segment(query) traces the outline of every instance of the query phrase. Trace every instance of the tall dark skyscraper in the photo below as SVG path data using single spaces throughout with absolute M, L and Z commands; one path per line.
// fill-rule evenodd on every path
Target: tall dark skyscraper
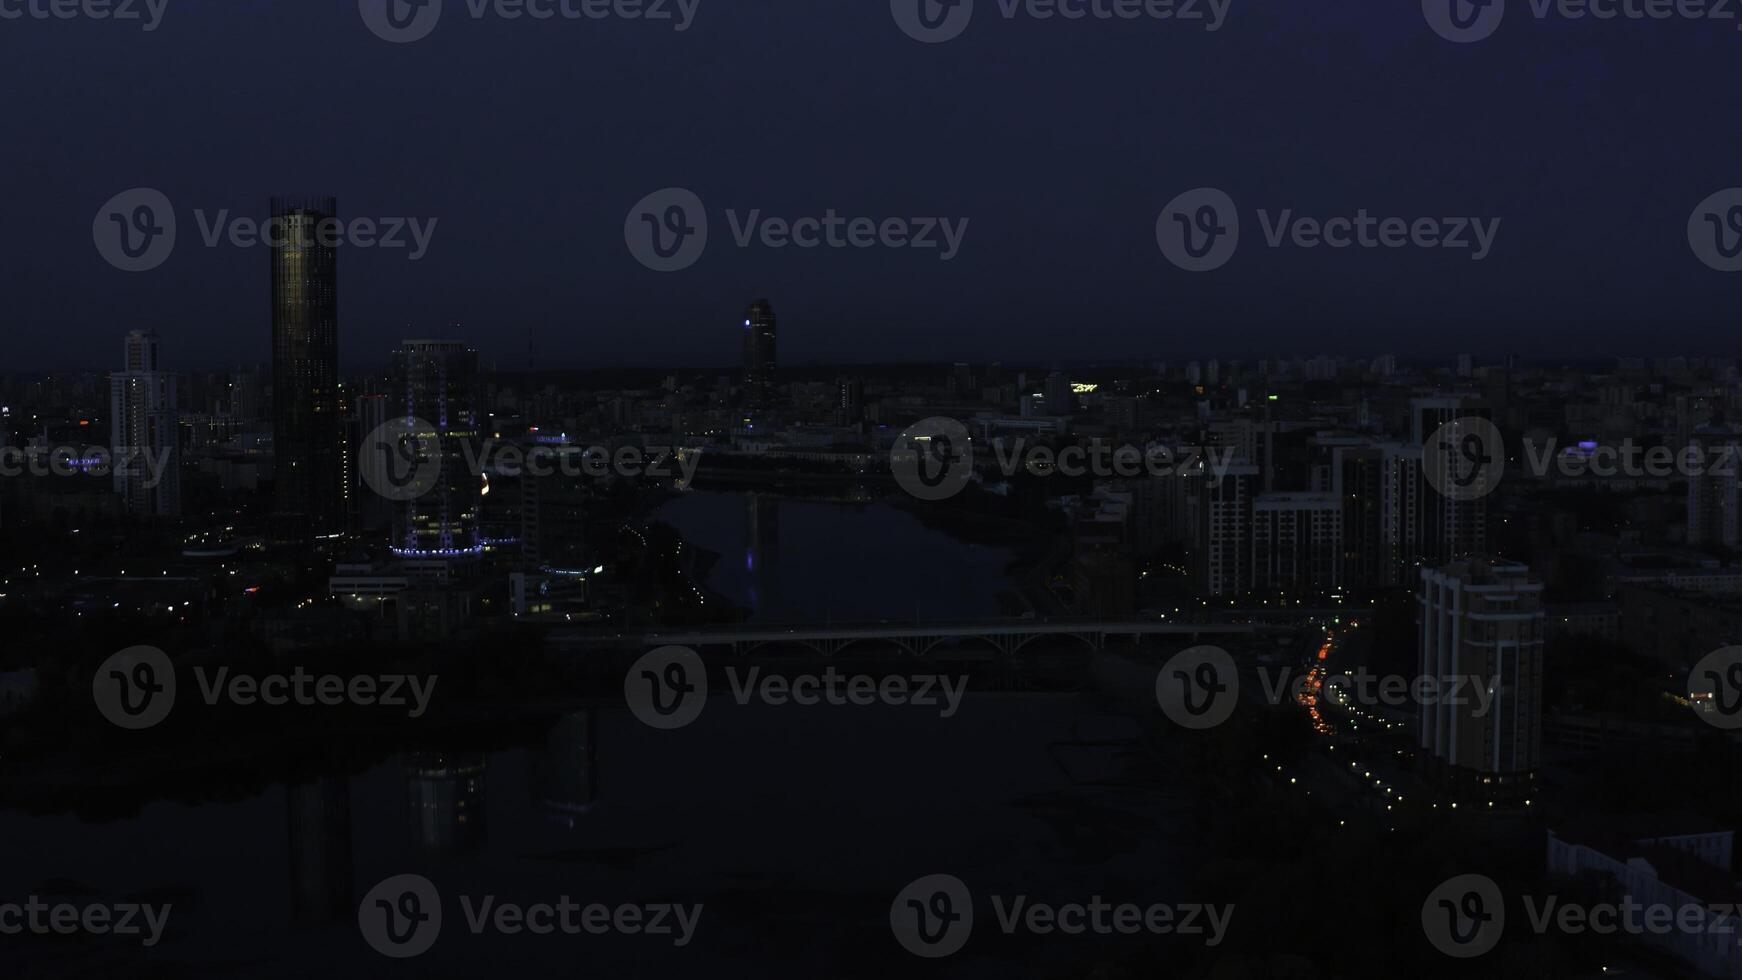
M 364 445 L 365 440 L 388 422 L 396 408 L 396 401 L 389 394 L 355 393 L 347 399 L 345 445 L 351 459 L 347 474 L 346 493 L 353 531 L 366 536 L 375 532 L 386 533 L 393 522 L 393 503 L 369 488 L 365 474 L 378 460 L 365 458 L 369 450 Z
M 396 355 L 396 390 L 391 411 L 433 427 L 438 466 L 431 490 L 400 505 L 395 519 L 393 548 L 401 556 L 420 558 L 454 558 L 472 556 L 483 551 L 480 533 L 481 477 L 470 470 L 468 460 L 480 438 L 478 352 L 461 343 L 436 340 L 406 340 Z
M 337 249 L 320 234 L 321 222 L 336 218 L 336 201 L 331 198 L 298 199 L 274 198 L 271 203 L 273 239 L 270 251 L 271 270 L 276 508 L 283 540 L 341 531 L 344 521 L 341 456 L 343 429 L 340 408 L 337 357 Z
M 842 377 L 837 382 L 837 423 L 844 426 L 857 425 L 865 420 L 865 385 L 863 379 Z
M 748 308 L 743 325 L 744 390 L 746 404 L 753 406 L 764 406 L 773 401 L 775 387 L 774 376 L 777 364 L 776 315 L 767 299 L 759 299 Z

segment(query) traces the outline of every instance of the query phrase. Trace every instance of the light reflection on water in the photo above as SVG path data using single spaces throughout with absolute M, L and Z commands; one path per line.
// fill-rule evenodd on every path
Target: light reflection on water
M 505 955 L 520 963 L 574 964 L 577 947 L 600 965 L 685 964 L 731 975 L 810 969 L 843 976 L 842 965 L 888 955 L 887 904 L 908 880 L 947 869 L 980 889 L 1087 897 L 1111 881 L 1138 882 L 1145 900 L 1166 900 L 1180 881 L 1177 807 L 1165 777 L 1132 740 L 1136 725 L 1085 695 L 971 695 L 951 719 L 917 706 L 834 708 L 742 706 L 717 695 L 694 725 L 677 732 L 653 732 L 616 707 L 569 714 L 536 743 L 490 754 L 421 751 L 353 776 L 339 775 L 233 802 L 152 805 L 135 818 L 100 825 L 0 812 L 0 838 L 11 842 L 0 883 L 6 897 L 46 891 L 173 902 L 171 936 L 148 959 L 200 968 L 224 960 L 227 975 L 280 976 L 336 958 L 366 967 L 487 970 Z M 514 901 L 701 901 L 708 911 L 692 947 L 677 950 L 647 937 L 478 936 L 465 931 L 460 894 Z M 379 880 L 408 872 L 426 874 L 443 892 L 447 921 L 434 953 L 402 964 L 376 959 L 357 937 L 355 902 Z M 86 944 L 26 948 L 25 963 L 56 971 L 93 966 Z M 789 943 L 795 928 L 841 944 Z
M 696 491 L 661 506 L 652 518 L 672 525 L 689 543 L 722 556 L 709 575 L 707 585 L 734 603 L 752 609 L 752 622 L 860 622 L 993 617 L 1000 615 L 999 593 L 1010 586 L 1005 570 L 1013 558 L 1012 551 L 961 542 L 887 503 L 855 505 L 777 497 L 765 494 Z

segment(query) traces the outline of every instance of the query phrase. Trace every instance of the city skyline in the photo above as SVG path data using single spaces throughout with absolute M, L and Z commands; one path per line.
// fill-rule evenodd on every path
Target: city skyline
M 1595 373 L 1462 355 L 1417 373 L 1396 357 L 1173 361 L 1092 373 L 976 362 L 806 377 L 779 365 L 773 296 L 738 309 L 739 367 L 627 388 L 614 373 L 556 380 L 481 372 L 476 351 L 460 341 L 404 339 L 392 371 L 340 386 L 332 441 L 338 529 L 286 536 L 273 430 L 328 397 L 320 385 L 265 386 L 266 369 L 185 377 L 163 369 L 164 339 L 130 331 L 106 386 L 91 377 L 0 378 L 0 534 L 29 566 L 0 570 L 0 617 L 62 638 L 0 654 L 0 720 L 92 715 L 120 736 L 178 740 L 177 764 L 199 766 L 214 726 L 238 724 L 223 750 L 300 754 L 267 712 L 282 689 L 300 712 L 349 710 L 343 753 L 367 771 L 259 778 L 231 791 L 249 799 L 281 792 L 266 823 L 290 843 L 288 928 L 374 947 L 367 955 L 414 955 L 435 931 L 377 932 L 382 893 L 428 909 L 454 882 L 441 866 L 556 833 L 602 833 L 638 791 L 592 778 L 595 726 L 610 756 L 645 733 L 688 739 L 754 700 L 776 710 L 861 711 L 854 686 L 895 711 L 934 708 L 945 725 L 995 707 L 1109 704 L 1093 724 L 1141 727 L 1144 741 L 1097 741 L 1093 759 L 1157 752 L 1201 776 L 1127 778 L 1119 793 L 1189 792 L 1199 806 L 1239 792 L 1245 817 L 1404 857 L 1371 882 L 1433 909 L 1448 888 L 1471 923 L 1493 914 L 1508 888 L 1564 889 L 1570 875 L 1598 875 L 1675 908 L 1720 900 L 1733 859 L 1733 810 L 1720 786 L 1701 793 L 1687 777 L 1742 719 L 1742 530 L 1737 519 L 1742 377 L 1736 358 L 1616 359 Z M 1401 961 L 1433 964 L 1552 948 L 1582 961 L 1611 954 L 1574 936 L 1525 938 L 1425 916 L 1402 932 Z M 1592 765 L 1648 766 L 1702 798 L 1690 814 L 1608 812 L 1605 794 L 1642 784 L 1640 770 L 1587 787 L 1571 777 Z M 285 326 L 330 323 L 334 268 L 285 255 L 262 291 L 285 297 Z M 106 477 L 100 447 L 71 452 L 84 433 L 114 431 L 117 459 L 143 416 L 175 429 L 174 451 Z M 533 768 L 451 741 L 456 726 L 523 718 L 531 705 L 558 707 L 515 737 Z M 1721 978 L 1728 955 L 1684 931 L 1622 944 L 1628 961 L 1667 954 Z M 412 873 L 376 879 L 358 844 L 398 817 Z M 966 933 L 910 929 L 894 917 L 882 956 L 947 956 Z M 78 744 L 12 756 L 30 777 L 83 766 Z M 177 910 L 181 948 L 199 957 L 222 945 L 206 916 Z M 175 513 L 139 507 L 128 482 L 140 473 L 186 498 Z M 1209 847 L 1251 863 L 1251 836 L 1232 825 Z M 969 878 L 918 876 L 903 890 L 945 888 L 958 909 Z M 1267 871 L 1224 914 L 1246 913 L 1276 887 Z M 117 399 L 113 427 L 80 409 L 107 389 Z M 1505 841 L 1506 855 L 1438 840 L 1458 834 Z M 810 743 L 821 729 L 795 715 L 783 738 Z M 1006 753 L 1017 726 L 997 720 L 984 736 Z M 465 937 L 442 936 L 442 949 L 470 957 Z M 343 674 L 306 672 L 303 660 L 343 665 Z M 836 803 L 862 809 L 855 779 Z M 1195 958 L 1224 959 L 1221 934 Z M 977 949 L 1027 955 L 976 936 Z M 116 630 L 135 644 L 104 654 Z M 378 802 L 390 782 L 404 809 Z M 517 773 L 537 774 L 530 803 Z
M 24 842 L 0 861 L 0 951 L 19 976 L 587 975 L 1020 978 L 1742 980 L 1742 858 L 1742 347 L 1734 332 L 1742 265 L 1741 0 L 1415 0 L 1377 6 L 1201 0 L 338 0 L 0 0 L 0 77 L 14 81 L 0 275 L 0 839 Z

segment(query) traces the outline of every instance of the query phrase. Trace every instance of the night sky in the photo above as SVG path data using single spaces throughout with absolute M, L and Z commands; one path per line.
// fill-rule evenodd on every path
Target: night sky
M 266 250 L 203 247 L 195 209 L 263 218 L 272 193 L 336 194 L 343 216 L 439 218 L 428 256 L 350 248 L 340 253 L 341 353 L 346 367 L 380 363 L 402 336 L 467 339 L 504 368 L 524 365 L 530 329 L 546 366 L 734 364 L 742 307 L 759 295 L 775 302 L 784 362 L 960 360 L 1030 362 L 1348 353 L 1453 354 L 1733 353 L 1742 276 L 1707 269 L 1688 246 L 1688 217 L 1707 195 L 1742 184 L 1742 35 L 1735 21 L 1539 20 L 1517 0 L 1492 39 L 1459 46 L 1432 33 L 1418 3 L 1235 2 L 1219 32 L 1180 21 L 1007 20 L 986 0 L 961 38 L 921 45 L 897 28 L 888 0 L 704 0 L 687 32 L 645 21 L 476 20 L 455 0 L 427 40 L 395 46 L 370 33 L 354 0 L 172 0 L 156 31 L 110 21 L 0 20 L 5 196 L 0 262 L 5 371 L 116 368 L 126 329 L 159 329 L 170 368 L 211 368 L 269 356 Z M 769 214 L 970 218 L 960 256 L 943 263 L 937 251 L 736 248 L 726 210 Z M 1317 216 L 1500 217 L 1494 252 L 1265 248 L 1258 208 Z M 1227 267 L 1196 275 L 1170 265 L 1156 245 L 1156 216 L 1176 194 L 1206 185 L 1226 191 L 1241 207 L 1242 247 Z M 647 194 L 673 185 L 695 191 L 710 212 L 709 249 L 693 268 L 665 275 L 640 266 L 624 243 L 625 216 Z M 177 250 L 161 268 L 131 275 L 108 265 L 92 242 L 93 217 L 117 192 L 154 187 L 175 203 Z

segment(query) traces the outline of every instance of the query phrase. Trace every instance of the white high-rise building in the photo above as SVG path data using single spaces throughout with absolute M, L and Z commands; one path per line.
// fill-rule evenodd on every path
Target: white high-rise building
M 1212 596 L 1235 596 L 1251 589 L 1253 578 L 1254 501 L 1259 492 L 1259 468 L 1241 461 L 1229 466 L 1222 472 L 1202 471 L 1191 476 L 1197 483 L 1193 505 L 1196 509 L 1195 572 L 1201 593 Z
M 1423 699 L 1418 740 L 1425 760 L 1447 782 L 1474 796 L 1503 799 L 1529 794 L 1541 757 L 1542 668 L 1545 627 L 1541 583 L 1532 581 L 1528 567 L 1511 563 L 1471 560 L 1423 570 L 1419 613 L 1421 678 L 1436 681 L 1437 696 Z

